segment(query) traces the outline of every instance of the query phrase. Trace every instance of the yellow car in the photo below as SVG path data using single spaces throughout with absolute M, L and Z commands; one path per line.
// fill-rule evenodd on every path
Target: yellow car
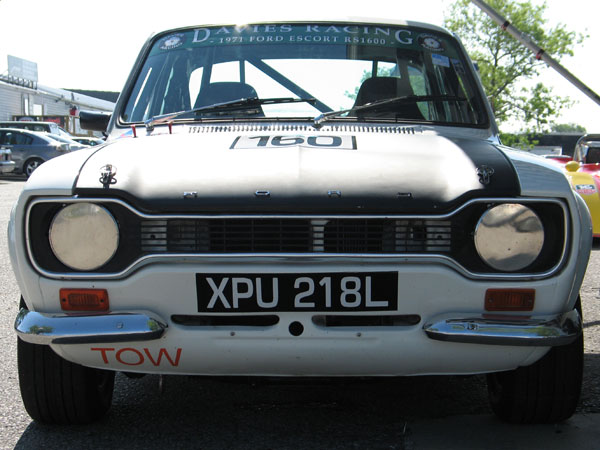
M 600 135 L 589 134 L 581 137 L 576 144 L 574 152 L 573 159 L 567 162 L 567 157 L 549 157 L 560 165 L 564 164 L 565 173 L 573 188 L 585 201 L 591 214 L 593 226 L 593 238 L 600 238 Z
M 573 188 L 585 201 L 592 217 L 593 233 L 593 238 L 600 238 L 600 190 L 599 179 L 600 173 L 596 172 L 596 174 L 585 170 L 583 165 L 576 161 L 569 161 L 565 167 L 567 176 Z

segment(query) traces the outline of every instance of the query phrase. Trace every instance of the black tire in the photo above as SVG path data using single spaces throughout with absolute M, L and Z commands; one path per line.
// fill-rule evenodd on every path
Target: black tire
M 22 399 L 26 410 L 35 421 L 47 424 L 83 424 L 90 423 L 104 416 L 109 409 L 112 401 L 114 382 L 114 372 L 90 368 L 69 362 L 56 354 L 49 346 L 28 343 L 18 338 L 17 350 L 18 360 L 19 381 Z
M 33 158 L 31 159 L 26 161 L 22 168 L 23 174 L 25 174 L 28 179 L 34 171 L 40 165 L 44 162 L 42 159 L 37 158 Z
M 515 369 L 510 371 L 488 374 L 487 379 L 489 399 L 493 411 L 501 419 L 510 423 L 526 424 L 535 423 L 556 423 L 568 419 L 575 412 L 580 396 L 583 374 L 583 358 L 584 352 L 583 334 L 573 342 L 564 346 L 554 347 L 543 357 L 532 365 Z M 581 315 L 581 308 L 578 300 L 578 309 Z

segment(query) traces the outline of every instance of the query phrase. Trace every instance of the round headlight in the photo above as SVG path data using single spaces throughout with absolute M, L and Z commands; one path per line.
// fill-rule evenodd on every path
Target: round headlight
M 542 223 L 536 213 L 526 206 L 519 204 L 503 204 L 489 209 L 482 215 L 475 229 L 475 245 L 478 253 L 484 262 L 493 268 L 502 271 L 516 271 L 524 268 L 531 264 L 540 254 L 544 241 L 544 231 Z
M 113 217 L 104 207 L 89 203 L 74 203 L 65 207 L 58 212 L 52 221 L 49 232 L 50 245 L 56 257 L 65 265 L 75 270 L 86 271 L 97 269 L 110 260 L 117 250 L 119 239 L 118 225 Z

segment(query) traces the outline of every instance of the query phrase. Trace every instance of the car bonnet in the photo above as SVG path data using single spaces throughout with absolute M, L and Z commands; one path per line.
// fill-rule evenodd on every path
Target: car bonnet
M 76 194 L 120 198 L 145 211 L 182 211 L 214 213 L 326 213 L 345 214 L 446 212 L 471 198 L 482 197 L 515 196 L 519 194 L 519 183 L 514 169 L 504 154 L 488 141 L 476 139 L 447 138 L 432 132 L 382 128 L 346 127 L 342 133 L 335 128 L 294 132 L 272 131 L 265 127 L 259 132 L 238 131 L 230 127 L 210 127 L 198 133 L 159 135 L 141 138 L 120 139 L 94 153 L 85 164 L 76 183 Z M 109 179 L 101 181 L 108 165 Z

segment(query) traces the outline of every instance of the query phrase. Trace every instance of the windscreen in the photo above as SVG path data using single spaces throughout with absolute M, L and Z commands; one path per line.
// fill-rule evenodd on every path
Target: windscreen
M 213 119 L 270 119 L 277 118 L 312 119 L 320 114 L 341 111 L 334 120 L 348 121 L 373 120 L 420 122 L 466 125 L 485 125 L 487 117 L 466 58 L 457 42 L 449 35 L 415 27 L 329 23 L 310 24 L 304 23 L 209 27 L 182 30 L 159 36 L 153 44 L 138 75 L 121 118 L 124 122 L 140 122 L 165 114 L 188 111 L 176 120 Z M 260 103 L 211 110 L 211 106 L 250 98 L 261 99 Z

